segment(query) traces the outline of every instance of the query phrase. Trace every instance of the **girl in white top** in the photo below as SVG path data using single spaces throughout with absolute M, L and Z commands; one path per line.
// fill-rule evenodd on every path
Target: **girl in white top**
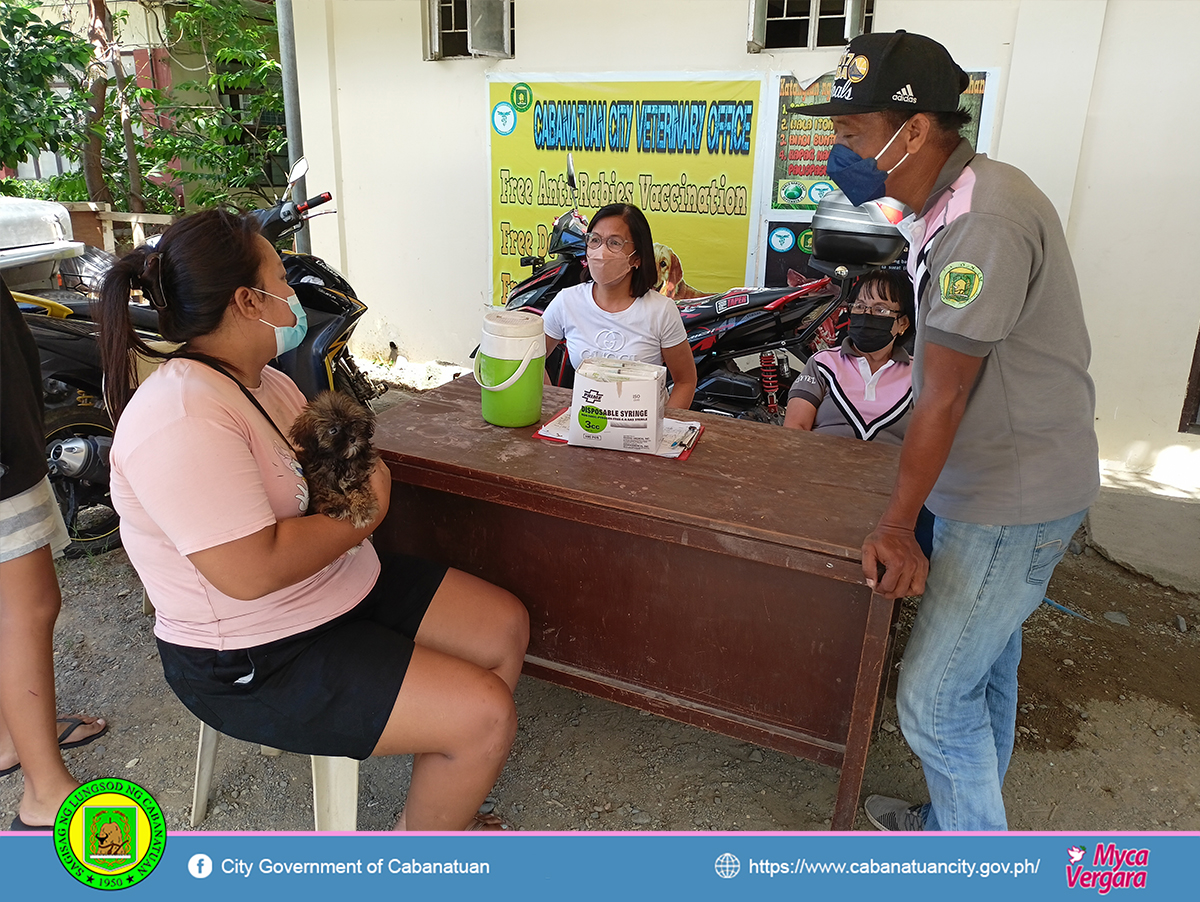
M 547 356 L 565 339 L 572 366 L 577 367 L 585 357 L 611 357 L 667 366 L 673 384 L 667 406 L 686 410 L 690 406 L 697 382 L 695 363 L 676 303 L 651 288 L 657 278 L 650 227 L 639 207 L 626 204 L 611 204 L 600 209 L 592 219 L 587 238 L 587 266 L 583 283 L 564 290 L 549 304 L 543 316 Z

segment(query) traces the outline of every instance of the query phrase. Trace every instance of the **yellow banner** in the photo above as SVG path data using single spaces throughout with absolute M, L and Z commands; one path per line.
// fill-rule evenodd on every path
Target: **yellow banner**
M 491 136 L 491 200 L 493 239 L 493 304 L 504 305 L 511 287 L 530 275 L 532 269 L 519 265 L 521 256 L 545 256 L 554 220 L 573 205 L 566 179 L 567 154 L 573 154 L 580 212 L 586 219 L 606 203 L 630 203 L 642 209 L 650 224 L 662 270 L 677 265 L 683 284 L 699 291 L 718 292 L 744 283 L 750 231 L 755 144 L 760 80 L 715 81 L 525 82 L 490 82 Z

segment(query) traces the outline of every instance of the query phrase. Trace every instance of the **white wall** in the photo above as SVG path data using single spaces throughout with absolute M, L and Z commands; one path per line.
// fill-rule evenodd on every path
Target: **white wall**
M 309 188 L 334 191 L 340 215 L 315 221 L 313 248 L 345 272 L 371 309 L 357 336 L 360 350 L 375 351 L 393 339 L 410 358 L 463 361 L 476 342 L 488 287 L 489 207 L 487 72 L 676 72 L 793 70 L 803 78 L 833 68 L 840 51 L 745 53 L 747 0 L 605 0 L 603 5 L 517 0 L 517 58 L 505 61 L 423 61 L 418 0 L 296 0 L 295 13 Z M 965 68 L 999 68 L 1000 93 L 991 153 L 1028 171 L 1062 212 L 1082 287 L 1092 341 L 1102 457 L 1156 476 L 1200 497 L 1200 437 L 1176 432 L 1200 313 L 1195 277 L 1171 278 L 1189 265 L 1196 237 L 1197 168 L 1192 163 L 1200 133 L 1192 92 L 1200 80 L 1200 54 L 1164 50 L 1163 35 L 1200 33 L 1200 3 L 1139 0 L 877 0 L 875 31 L 903 28 L 939 39 Z
M 307 183 L 311 191 L 333 190 L 340 215 L 315 221 L 312 246 L 344 272 L 371 309 L 355 336 L 359 351 L 376 352 L 394 340 L 409 358 L 462 362 L 476 344 L 490 283 L 489 238 L 488 104 L 484 75 L 489 71 L 526 73 L 635 71 L 652 73 L 722 71 L 765 72 L 775 67 L 813 77 L 834 67 L 841 49 L 746 54 L 747 0 L 606 0 L 601 4 L 564 3 L 559 0 L 517 0 L 515 60 L 461 60 L 423 61 L 418 0 L 351 1 L 297 0 L 294 6 L 305 150 L 312 166 Z
M 1200 499 L 1200 435 L 1178 433 L 1186 381 L 1200 325 L 1200 282 L 1194 276 L 1200 238 L 1196 215 L 1200 198 L 1200 169 L 1195 164 L 1200 128 L 1194 89 L 1200 82 L 1200 54 L 1166 54 L 1164 36 L 1200 34 L 1200 3 L 1165 0 L 1109 0 L 1068 231 L 1085 302 L 1093 348 L 1092 374 L 1097 384 L 1097 424 L 1102 458 Z M 1192 533 L 1200 550 L 1200 523 L 1193 523 Z

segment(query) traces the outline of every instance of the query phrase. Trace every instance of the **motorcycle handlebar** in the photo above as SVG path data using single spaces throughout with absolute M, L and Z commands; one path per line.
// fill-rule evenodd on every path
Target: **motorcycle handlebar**
M 296 209 L 298 213 L 303 213 L 315 207 L 319 206 L 332 200 L 332 193 L 325 192 L 321 194 L 308 199 L 302 203 L 297 205 Z
M 308 211 L 332 200 L 332 193 L 325 192 L 308 199 L 299 204 L 289 200 L 284 200 L 270 208 L 251 211 L 251 215 L 259 225 L 260 231 L 267 239 L 273 243 L 283 236 L 297 230 L 303 223 Z

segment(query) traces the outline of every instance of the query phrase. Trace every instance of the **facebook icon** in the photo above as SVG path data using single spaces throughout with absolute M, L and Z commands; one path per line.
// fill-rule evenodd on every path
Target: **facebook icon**
M 207 877 L 212 873 L 213 867 L 211 858 L 205 854 L 201 853 L 192 856 L 189 860 L 188 865 L 188 870 L 191 875 L 199 880 Z

